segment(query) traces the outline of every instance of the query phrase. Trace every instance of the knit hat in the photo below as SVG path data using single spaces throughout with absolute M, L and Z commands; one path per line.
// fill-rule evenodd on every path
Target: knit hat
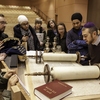
M 94 23 L 92 22 L 88 22 L 82 27 L 88 28 L 95 27 Z
M 28 18 L 24 15 L 19 15 L 17 19 L 18 19 L 18 21 L 20 24 L 25 21 L 29 22 L 28 21 Z
M 82 19 L 82 15 L 79 13 L 74 13 L 71 17 L 72 22 L 74 19 L 78 19 L 81 23 Z

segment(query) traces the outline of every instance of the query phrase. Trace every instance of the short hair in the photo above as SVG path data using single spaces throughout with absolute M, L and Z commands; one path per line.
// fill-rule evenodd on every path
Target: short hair
M 2 14 L 0 14 L 0 17 L 6 17 Z
M 42 20 L 40 19 L 36 19 L 35 22 L 35 24 L 42 24 Z
M 88 29 L 90 34 L 92 34 L 95 30 L 98 36 L 98 29 L 96 27 L 92 27 L 88 28 L 84 27 L 82 29 L 83 32 L 85 29 Z
M 73 15 L 72 13 L 71 20 L 72 21 L 74 20 L 77 19 L 81 22 L 82 21 L 82 17 L 81 13 L 74 13 Z
M 82 31 L 85 31 L 83 30 L 88 29 L 90 34 L 92 34 L 95 30 L 98 35 L 98 30 L 93 22 L 88 22 L 83 26 Z

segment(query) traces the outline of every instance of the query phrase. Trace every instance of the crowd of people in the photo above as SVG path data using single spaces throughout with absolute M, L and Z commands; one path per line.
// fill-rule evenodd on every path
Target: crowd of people
M 65 24 L 61 22 L 62 23 L 55 24 L 57 23 L 53 20 L 49 20 L 47 24 L 47 30 L 45 30 L 42 26 L 42 21 L 40 18 L 36 18 L 35 22 L 35 26 L 30 26 L 28 18 L 24 15 L 19 15 L 17 19 L 18 20 L 18 24 L 13 27 L 14 35 L 14 39 L 11 38 L 11 42 L 8 43 L 8 44 L 3 41 L 4 39 L 8 39 L 9 37 L 9 35 L 4 33 L 6 26 L 7 23 L 4 15 L 2 14 L 0 14 L 0 61 L 4 60 L 7 56 L 10 56 L 14 54 L 20 55 L 24 55 L 26 54 L 26 50 L 24 46 L 20 45 L 23 43 L 21 42 L 27 42 L 27 50 L 42 50 L 42 52 L 45 48 L 45 45 L 47 37 L 49 37 L 50 48 L 54 47 L 53 46 L 54 39 L 56 36 L 57 41 L 56 41 L 58 46 L 61 46 L 61 50 L 66 53 L 73 53 L 80 52 L 80 54 L 82 58 L 79 63 L 83 65 L 87 65 L 91 64 L 92 65 L 96 63 L 100 63 L 100 56 L 98 55 L 100 47 L 100 37 L 98 33 L 98 30 L 94 23 L 90 22 L 88 22 L 84 25 L 82 27 L 82 18 L 83 18 L 81 13 L 73 13 L 71 17 L 72 25 L 72 29 L 68 31 L 67 30 Z M 0 91 L 3 92 L 2 95 L 2 99 L 0 99 L 1 100 L 11 100 L 11 86 L 15 85 L 18 81 L 18 78 L 15 71 L 13 70 L 9 70 L 5 73 L 1 73 L 0 76 Z M 42 39 L 40 40 L 38 36 L 38 34 L 42 35 Z

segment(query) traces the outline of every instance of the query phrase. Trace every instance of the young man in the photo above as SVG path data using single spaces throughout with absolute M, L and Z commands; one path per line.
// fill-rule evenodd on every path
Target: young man
M 0 73 L 0 92 L 2 92 L 2 95 L 0 100 L 11 100 L 11 86 L 17 85 L 15 84 L 18 82 L 18 78 L 16 74 L 15 70 L 9 70 L 4 74 L 5 73 Z
M 98 35 L 98 31 L 95 25 L 93 24 L 95 23 L 89 22 L 87 23 L 83 26 L 82 31 L 83 38 L 86 42 L 88 45 L 89 54 L 88 55 L 88 59 L 89 57 L 91 61 L 91 65 L 95 64 L 96 63 L 100 63 L 100 54 L 99 56 L 100 48 L 100 36 Z
M 4 33 L 6 26 L 7 23 L 4 15 L 2 14 L 0 14 L 0 61 L 3 60 L 4 60 L 4 58 L 8 55 L 16 54 L 21 55 L 25 54 L 26 52 L 25 48 L 19 44 L 19 40 L 16 38 L 17 39 L 13 38 L 8 38 L 8 35 Z
M 19 15 L 18 18 L 18 22 L 19 22 L 16 26 L 15 25 L 13 29 L 14 31 L 14 37 L 15 37 L 19 38 L 21 42 L 27 42 L 27 49 L 30 50 L 40 50 L 40 44 L 38 39 L 34 30 L 29 24 L 28 18 L 24 15 Z
M 86 55 L 87 55 L 88 50 L 88 46 L 86 42 L 83 40 L 82 33 L 82 15 L 79 13 L 74 13 L 71 17 L 71 19 L 73 27 L 69 32 L 68 30 L 66 42 L 68 50 L 68 53 L 73 53 L 80 52 L 81 56 Z M 88 61 L 82 59 L 80 62 L 82 65 L 87 65 L 88 63 Z

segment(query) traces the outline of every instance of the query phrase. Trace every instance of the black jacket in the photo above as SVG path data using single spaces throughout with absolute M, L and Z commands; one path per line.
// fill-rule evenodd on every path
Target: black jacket
M 57 37 L 58 39 L 58 33 L 56 36 L 53 30 L 52 29 L 48 29 L 47 32 L 47 36 L 51 39 L 49 40 L 50 44 L 50 48 L 52 48 L 53 47 L 54 37 Z M 57 41 L 58 43 L 58 40 Z
M 33 36 L 33 40 L 35 48 L 35 50 L 40 50 L 40 44 L 38 39 L 34 30 L 30 25 L 29 28 Z M 16 37 L 20 39 L 21 41 L 23 36 L 20 29 L 20 24 L 18 24 L 13 28 L 14 32 L 14 37 Z
M 58 45 L 60 45 L 63 52 L 67 53 L 68 51 L 66 44 L 66 38 L 67 34 L 68 33 L 64 34 L 63 38 L 60 38 L 60 35 L 58 35 Z
M 8 35 L 2 32 L 0 32 L 0 41 L 1 41 L 6 38 L 8 38 Z

